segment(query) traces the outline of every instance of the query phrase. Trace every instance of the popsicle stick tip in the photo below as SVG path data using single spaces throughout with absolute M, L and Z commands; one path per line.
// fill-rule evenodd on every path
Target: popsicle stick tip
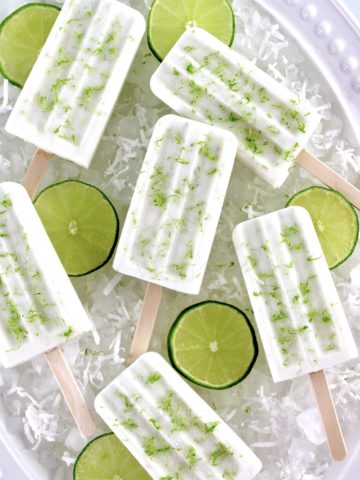
M 326 434 L 329 447 L 332 458 L 336 461 L 343 461 L 347 455 L 347 450 L 345 442 L 334 404 L 333 401 L 324 370 L 310 373 L 309 375 L 313 388 Z
M 346 459 L 347 455 L 347 449 L 346 447 L 343 449 L 335 450 L 331 452 L 332 454 L 332 458 L 336 461 L 343 461 Z
M 328 166 L 306 150 L 302 150 L 295 162 L 302 167 L 308 172 L 330 188 L 339 192 L 355 207 L 360 211 L 360 190 L 338 174 Z
M 97 428 L 95 423 L 94 422 L 91 417 L 90 417 L 87 422 L 82 425 L 78 425 L 79 431 L 80 429 L 80 433 L 86 438 L 92 437 L 96 432 Z M 84 409 L 84 417 L 88 416 L 87 415 Z

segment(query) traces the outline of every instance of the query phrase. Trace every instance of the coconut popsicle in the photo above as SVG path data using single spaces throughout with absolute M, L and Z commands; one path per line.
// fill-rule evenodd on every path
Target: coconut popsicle
M 172 115 L 168 115 L 161 118 L 155 126 L 123 228 L 114 262 L 115 270 L 183 293 L 198 294 L 202 282 L 225 196 L 232 169 L 237 146 L 236 138 L 230 133 L 220 129 Z
M 319 115 L 309 102 L 289 90 L 240 54 L 223 43 L 209 33 L 199 28 L 189 28 L 180 38 L 155 72 L 151 80 L 151 89 L 155 95 L 181 115 L 227 129 L 235 134 L 239 143 L 238 158 L 260 177 L 274 188 L 281 187 L 296 162 L 328 186 L 341 192 L 355 205 L 360 209 L 360 193 L 356 188 L 304 149 L 320 120 Z
M 239 437 L 235 433 L 180 377 L 159 354 L 150 352 L 143 355 L 112 382 L 95 399 L 95 408 L 105 422 L 154 479 L 186 478 L 197 479 L 223 479 L 252 480 L 261 469 L 261 462 Z
M 237 149 L 237 141 L 233 134 L 221 129 L 173 115 L 168 115 L 161 118 L 155 126 L 128 211 L 114 261 L 114 269 L 120 272 L 149 282 L 145 296 L 142 310 L 130 351 L 129 364 L 148 349 L 162 295 L 162 287 L 190 294 L 197 294 L 200 289 L 224 200 Z
M 30 199 L 22 186 L 13 182 L 0 183 L 0 237 L 1 243 L 0 266 L 0 309 L 1 313 L 0 358 L 5 367 L 11 367 L 27 361 L 33 357 L 67 341 L 79 334 L 90 330 L 92 325 L 81 303 L 50 242 Z
M 358 352 L 335 286 L 310 216 L 303 207 L 294 206 L 243 222 L 234 229 L 233 238 L 236 250 L 273 379 L 277 382 L 290 379 L 309 373 L 312 381 L 329 442 L 334 458 L 341 459 L 346 455 L 346 451 L 323 370 L 356 357 Z
M 88 168 L 125 80 L 144 32 L 145 22 L 141 14 L 135 10 L 115 0 L 66 0 L 62 9 L 16 103 L 6 125 L 6 131 L 34 144 L 41 149 L 72 161 Z
M 66 376 L 68 367 L 62 361 L 61 352 L 55 348 L 91 329 L 92 325 L 51 243 L 26 191 L 20 184 L 6 182 L 0 184 L 0 350 L 0 360 L 5 367 L 12 367 L 23 363 L 42 353 L 49 352 L 47 358 L 53 369 L 61 367 L 60 375 Z M 78 392 L 71 377 L 70 386 L 66 385 L 64 396 L 72 386 L 72 399 L 69 405 L 80 428 L 85 435 L 93 433 L 95 427 L 83 403 L 77 397 Z
M 166 57 L 151 79 L 151 88 L 156 95 L 180 114 L 186 116 L 228 129 L 235 134 L 239 142 L 239 158 L 262 178 L 274 187 L 279 187 L 286 179 L 297 155 L 304 146 L 317 125 L 320 119 L 310 104 L 285 88 L 251 62 L 204 30 L 197 28 L 186 31 Z
M 337 292 L 310 217 L 307 211 L 301 207 L 290 207 L 241 223 L 235 228 L 233 237 L 240 264 L 257 322 L 271 372 L 275 382 L 282 381 L 339 364 L 357 356 L 357 350 Z

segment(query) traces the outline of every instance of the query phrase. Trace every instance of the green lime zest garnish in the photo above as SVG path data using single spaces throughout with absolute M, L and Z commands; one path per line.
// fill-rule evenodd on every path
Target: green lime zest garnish
M 224 444 L 222 442 L 218 442 L 216 450 L 213 451 L 210 456 L 210 462 L 212 466 L 218 466 L 220 462 L 224 460 L 224 458 L 231 456 L 234 454 L 232 450 Z
M 148 384 L 152 384 L 156 383 L 161 379 L 161 375 L 157 372 L 153 372 L 155 373 L 151 373 L 147 378 L 147 382 Z

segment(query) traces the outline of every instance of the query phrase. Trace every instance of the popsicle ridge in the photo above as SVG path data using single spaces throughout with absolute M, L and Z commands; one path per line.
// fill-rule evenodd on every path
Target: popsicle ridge
M 47 329 L 51 329 L 56 324 L 65 326 L 64 321 L 57 316 L 59 312 L 54 309 L 54 300 L 51 293 L 43 281 L 41 273 L 34 262 L 30 252 L 26 234 L 11 211 L 13 206 L 10 197 L 6 194 L 0 201 L 1 209 L 0 240 L 1 250 L 0 259 L 1 279 L 0 286 L 2 311 L 7 317 L 7 322 L 1 324 L 1 330 L 7 342 L 7 350 L 17 349 L 25 341 L 31 341 L 32 337 L 40 335 L 45 323 Z M 32 323 L 32 331 L 28 329 L 27 323 Z

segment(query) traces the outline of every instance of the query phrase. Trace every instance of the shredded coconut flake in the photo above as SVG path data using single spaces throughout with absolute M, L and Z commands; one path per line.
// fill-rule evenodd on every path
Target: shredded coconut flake
M 7 79 L 4 79 L 3 82 L 2 105 L 1 103 L 0 110 L 0 114 L 3 114 L 12 110 L 12 106 L 9 103 L 9 83 Z

